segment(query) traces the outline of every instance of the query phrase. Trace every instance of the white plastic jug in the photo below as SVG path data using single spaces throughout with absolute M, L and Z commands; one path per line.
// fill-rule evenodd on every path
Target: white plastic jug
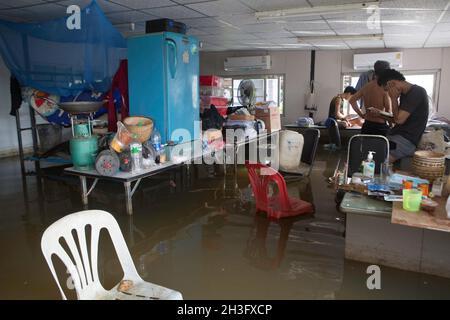
M 299 166 L 301 158 L 304 142 L 303 135 L 297 132 L 286 130 L 280 131 L 280 152 L 279 157 L 280 169 L 288 171 L 297 169 Z

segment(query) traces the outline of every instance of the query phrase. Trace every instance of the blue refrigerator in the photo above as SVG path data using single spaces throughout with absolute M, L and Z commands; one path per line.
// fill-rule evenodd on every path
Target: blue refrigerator
M 128 71 L 130 115 L 139 115 L 151 117 L 154 121 L 154 125 L 160 132 L 163 144 L 171 141 L 178 143 L 200 139 L 199 106 L 199 50 L 198 41 L 195 37 L 169 32 L 163 32 L 134 37 L 128 39 Z

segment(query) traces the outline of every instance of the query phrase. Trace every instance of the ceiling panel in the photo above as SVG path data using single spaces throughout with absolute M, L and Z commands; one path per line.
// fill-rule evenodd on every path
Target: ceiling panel
M 217 17 L 216 18 L 216 19 L 232 25 L 236 25 L 239 26 L 243 25 L 260 23 L 256 18 L 254 14 L 234 14 L 230 15 L 225 15 Z
M 234 28 L 227 26 L 223 25 L 219 27 L 213 27 L 205 28 L 201 31 L 205 31 L 207 34 L 212 35 L 219 35 L 227 33 L 239 32 L 239 29 Z
M 203 17 L 204 15 L 200 13 L 190 9 L 183 6 L 170 6 L 172 7 L 168 7 L 154 8 L 146 10 L 141 10 L 143 11 L 150 14 L 161 17 L 161 18 L 180 19 L 187 19 L 192 18 Z
M 353 49 L 366 48 L 384 48 L 385 45 L 384 44 L 383 40 L 346 40 L 345 42 L 349 47 Z
M 107 14 L 107 18 L 114 24 L 120 23 L 135 22 L 140 22 L 159 18 L 157 17 L 143 12 L 132 10 L 128 11 L 118 12 Z
M 447 10 L 447 11 L 444 15 L 440 22 L 446 22 L 450 23 L 450 10 Z
M 193 29 L 192 27 L 187 30 L 187 34 L 195 36 L 209 35 L 208 34 L 206 31 L 200 29 L 194 28 Z
M 415 23 L 410 24 L 404 23 L 406 24 L 387 24 L 383 23 L 382 27 L 383 31 L 385 34 L 396 33 L 410 33 L 412 29 L 414 32 L 423 33 L 428 33 L 432 31 L 435 26 L 435 24 L 429 24 L 425 23 L 419 24 L 413 24 Z
M 450 22 L 448 23 L 441 23 L 437 24 L 434 30 L 434 32 L 449 32 L 450 30 Z
M 242 26 L 241 29 L 244 32 L 253 32 L 257 33 L 266 32 L 280 32 L 285 30 L 282 26 L 277 24 L 271 23 L 260 23 L 258 24 L 253 24 Z
M 397 11 L 389 9 L 390 10 L 382 11 L 380 16 L 382 21 L 389 21 L 393 22 L 398 21 L 402 22 L 403 21 L 409 21 L 418 23 L 427 22 L 432 23 L 436 23 L 442 12 L 442 11 L 433 10 L 423 11 L 418 10 L 418 11 L 413 10 L 411 11 Z
M 13 7 L 20 7 L 32 5 L 37 4 L 41 4 L 45 3 L 45 0 L 13 0 L 15 1 L 9 0 L 0 0 L 0 8 Z
M 217 1 L 205 2 L 186 5 L 189 7 L 208 16 L 221 16 L 231 14 L 238 14 L 253 13 L 254 11 L 237 0 L 219 0 Z
M 285 31 L 282 31 L 278 32 L 270 32 L 256 33 L 252 33 L 256 36 L 262 39 L 266 39 L 283 38 L 289 38 L 294 36 L 291 32 Z
M 115 3 L 105 0 L 96 0 L 97 3 L 102 9 L 105 13 L 116 12 L 121 11 L 125 11 L 131 9 Z M 92 1 L 90 0 L 64 0 L 57 3 L 59 4 L 67 7 L 68 6 L 74 4 L 78 5 L 83 8 L 89 5 Z
M 317 30 L 328 30 L 329 26 L 325 21 L 321 19 L 322 20 L 303 21 L 291 22 L 284 24 L 285 29 L 292 31 L 296 31 Z
M 208 17 L 204 17 L 206 18 L 183 19 L 179 19 L 177 20 L 184 23 L 189 27 L 203 28 L 214 27 L 220 27 L 225 25 L 215 19 Z
M 446 6 L 449 0 L 395 0 L 389 1 L 381 1 L 380 8 L 384 8 L 395 9 L 424 9 L 443 10 Z
M 115 3 L 134 9 L 143 9 L 159 7 L 170 6 L 176 5 L 176 3 L 170 0 L 111 0 Z
M 309 0 L 309 1 L 313 6 L 338 5 L 356 3 L 361 3 L 365 1 L 359 0 Z M 372 0 L 367 0 L 370 1 L 374 1 Z
M 298 44 L 299 42 L 297 38 L 298 37 L 292 37 L 288 38 L 277 38 L 269 39 L 270 42 L 276 44 L 281 44 L 279 45 L 287 44 L 291 45 L 294 44 Z
M 259 11 L 267 11 L 285 9 L 304 7 L 310 7 L 306 0 L 250 0 L 241 0 L 241 2 L 245 4 L 254 10 Z
M 22 17 L 31 21 L 45 21 L 57 18 L 66 17 L 66 7 L 55 4 L 46 3 L 41 5 L 28 7 L 23 10 Z

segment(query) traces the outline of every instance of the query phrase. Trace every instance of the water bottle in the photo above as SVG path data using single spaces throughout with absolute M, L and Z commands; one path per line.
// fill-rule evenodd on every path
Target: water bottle
M 152 135 L 152 137 L 151 139 L 153 147 L 156 153 L 155 157 L 155 161 L 156 163 L 160 163 L 161 145 L 161 136 L 158 130 L 156 129 L 155 129 Z
M 130 144 L 130 149 L 132 164 L 132 172 L 134 173 L 138 172 L 142 170 L 142 157 L 143 159 L 142 152 L 142 144 L 137 142 L 134 142 Z

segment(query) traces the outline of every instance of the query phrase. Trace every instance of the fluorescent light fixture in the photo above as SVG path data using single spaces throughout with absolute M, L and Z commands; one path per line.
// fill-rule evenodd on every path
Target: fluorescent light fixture
M 372 34 L 370 35 L 345 35 L 323 36 L 313 36 L 297 37 L 298 41 L 301 43 L 308 43 L 316 41 L 331 41 L 335 40 L 339 41 L 364 40 L 383 40 L 385 35 L 381 34 Z
M 350 11 L 363 10 L 367 10 L 370 6 L 379 4 L 379 1 L 372 1 L 368 2 L 350 4 L 322 6 L 297 8 L 281 10 L 266 11 L 260 12 L 256 12 L 255 15 L 257 19 L 262 20 L 281 18 L 293 17 L 310 16 L 328 14 L 342 13 L 346 13 Z

